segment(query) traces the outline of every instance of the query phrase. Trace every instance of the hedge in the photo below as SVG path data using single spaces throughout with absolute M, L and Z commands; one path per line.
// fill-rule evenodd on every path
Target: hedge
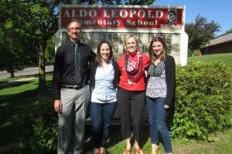
M 201 63 L 191 63 L 187 66 L 177 68 L 176 91 L 176 98 L 174 120 L 172 130 L 172 134 L 174 137 L 189 138 L 204 139 L 208 139 L 209 133 L 217 130 L 221 130 L 232 125 L 231 121 L 232 117 L 232 82 L 231 73 L 229 69 L 222 63 Z
M 208 140 L 209 133 L 232 126 L 232 80 L 231 73 L 225 65 L 221 63 L 213 63 L 209 64 L 203 63 L 191 63 L 184 67 L 177 66 L 176 89 L 176 96 L 175 111 L 172 128 L 171 129 L 171 135 L 178 138 L 197 139 Z M 23 137 L 16 149 L 17 153 L 31 153 L 28 151 L 33 151 L 33 153 L 50 153 L 55 152 L 56 148 L 57 121 L 57 117 L 53 110 L 51 94 L 48 94 L 38 98 L 38 101 L 31 110 L 25 111 L 25 116 L 28 116 L 21 119 L 26 119 L 25 125 L 21 131 L 32 131 L 25 134 L 31 134 L 33 135 Z M 29 128 L 28 125 L 32 125 Z

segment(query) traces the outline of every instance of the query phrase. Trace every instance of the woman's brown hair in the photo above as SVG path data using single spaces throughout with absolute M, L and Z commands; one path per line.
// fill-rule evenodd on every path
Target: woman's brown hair
M 102 63 L 100 51 L 101 47 L 104 43 L 108 44 L 110 51 L 109 60 L 112 59 L 113 55 L 113 52 L 111 44 L 107 41 L 105 40 L 101 41 L 98 45 L 97 50 L 96 61 L 97 65 L 100 65 L 101 67 Z
M 160 42 L 163 46 L 163 50 L 162 54 L 160 58 L 162 59 L 160 60 L 164 60 L 166 58 L 167 50 L 167 45 L 165 39 L 159 36 L 154 36 L 152 39 L 151 44 L 150 42 L 149 50 L 148 50 L 150 58 L 151 58 L 151 62 L 154 62 L 157 58 L 157 57 L 154 53 L 152 47 L 153 43 L 156 42 Z

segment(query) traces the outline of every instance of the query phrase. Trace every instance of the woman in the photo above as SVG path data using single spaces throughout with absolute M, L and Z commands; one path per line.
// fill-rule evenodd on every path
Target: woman
M 96 62 L 92 65 L 91 69 L 90 82 L 92 94 L 91 96 L 90 115 L 92 123 L 92 127 L 94 144 L 94 154 L 106 154 L 106 143 L 109 136 L 109 129 L 112 118 L 115 111 L 116 105 L 116 90 L 118 82 L 118 67 L 117 63 L 113 59 L 113 55 L 112 48 L 109 42 L 103 40 L 98 46 L 97 51 Z
M 117 93 L 119 111 L 121 120 L 121 131 L 123 139 L 125 139 L 126 143 L 126 148 L 123 154 L 130 154 L 132 145 L 131 144 L 131 139 L 132 133 L 134 138 L 134 145 L 136 154 L 143 154 L 143 151 L 141 147 L 141 127 L 142 117 L 145 106 L 145 71 L 149 65 L 149 57 L 144 54 L 139 50 L 137 38 L 133 35 L 128 35 L 125 39 L 125 51 L 122 56 L 118 59 L 119 71 L 120 71 L 119 84 L 118 95 Z
M 148 114 L 149 118 L 150 130 L 152 146 L 152 154 L 157 154 L 158 146 L 158 136 L 160 135 L 163 143 L 164 149 L 167 154 L 172 154 L 172 147 L 170 138 L 169 133 L 166 122 L 166 114 L 174 104 L 175 88 L 175 62 L 172 56 L 167 55 L 167 46 L 165 40 L 160 37 L 154 37 L 150 43 L 149 52 L 151 63 L 148 70 L 148 75 L 149 77 L 146 90 L 146 98 Z

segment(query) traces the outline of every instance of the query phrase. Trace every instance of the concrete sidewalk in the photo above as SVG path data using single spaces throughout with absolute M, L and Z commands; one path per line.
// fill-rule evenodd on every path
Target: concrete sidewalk
M 17 77 L 29 75 L 35 75 L 39 73 L 39 68 L 37 67 L 29 67 L 25 68 L 21 70 L 16 71 L 15 73 L 15 77 Z M 2 79 L 6 79 L 10 77 L 10 73 L 8 73 L 5 69 L 4 71 L 0 71 L 0 80 Z M 45 67 L 46 72 L 49 73 L 47 72 L 52 72 L 53 70 L 53 65 L 49 65 Z

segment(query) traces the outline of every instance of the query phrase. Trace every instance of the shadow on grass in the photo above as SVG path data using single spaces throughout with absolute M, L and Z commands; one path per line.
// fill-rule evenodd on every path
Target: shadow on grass
M 112 125 L 110 129 L 110 136 L 107 143 L 107 148 L 113 147 L 114 146 L 118 144 L 122 140 L 120 132 L 120 125 Z M 93 153 L 94 147 L 92 135 L 91 130 L 92 129 L 91 124 L 88 123 L 86 129 L 86 144 L 85 149 L 86 147 L 86 153 L 88 154 Z
M 21 82 L 17 81 L 13 81 L 11 82 L 5 81 L 1 81 L 0 84 L 0 90 L 4 88 L 11 88 L 19 86 L 30 83 L 33 81 L 19 81 Z
M 52 96 L 51 92 L 47 91 L 43 93 L 39 91 L 36 87 L 37 85 L 30 84 L 29 88 L 30 89 L 26 90 L 28 87 L 23 91 L 16 94 L 11 94 L 1 95 L 0 98 L 0 132 L 0 153 L 9 153 L 13 154 L 16 147 L 21 140 L 28 140 L 32 135 L 33 131 L 32 127 L 36 117 L 34 115 L 36 110 L 40 105 L 41 107 L 41 102 L 43 102 L 42 106 L 43 105 L 46 106 L 52 97 Z
M 0 108 L 0 134 L 0 147 L 13 143 L 18 140 L 17 139 L 19 136 L 20 138 L 20 132 L 18 132 L 19 128 L 18 123 L 19 125 L 20 121 L 22 122 L 20 118 L 22 118 L 21 115 L 25 113 L 23 112 L 26 110 L 30 110 L 30 104 L 36 100 L 36 97 L 33 97 L 37 94 L 37 90 L 29 90 L 18 94 L 6 95 L 0 96 L 0 103 L 1 101 Z M 23 120 L 25 120 L 25 119 L 21 119 Z
M 36 119 L 31 119 L 31 117 L 38 118 L 34 115 L 44 114 L 45 119 L 52 114 L 46 113 L 53 111 L 51 104 L 48 107 L 50 108 L 48 110 L 44 110 L 38 111 L 34 110 L 38 108 L 38 103 L 41 106 L 48 106 L 45 104 L 49 104 L 49 102 L 52 102 L 52 95 L 51 90 L 47 91 L 48 92 L 42 94 L 38 93 L 38 89 L 34 88 L 31 90 L 27 90 L 20 93 L 14 94 L 8 94 L 0 96 L 0 133 L 0 153 L 8 154 L 9 153 L 14 154 L 16 147 L 20 141 L 30 139 L 33 135 L 32 121 Z M 120 130 L 120 124 L 119 119 L 114 119 L 113 124 L 111 128 L 110 138 L 108 144 L 108 148 L 114 147 L 122 141 Z M 86 129 L 86 154 L 92 153 L 93 149 L 93 143 L 91 135 L 92 135 L 91 130 L 91 126 L 88 122 Z M 143 128 L 143 134 L 142 136 L 144 144 L 147 140 L 147 135 Z M 29 83 L 31 86 L 30 82 L 26 81 L 27 82 L 19 82 L 17 86 Z M 51 80 L 48 83 L 48 88 L 51 89 Z M 11 85 L 11 87 L 16 87 L 16 85 Z M 56 118 L 56 115 L 51 115 L 55 118 Z M 55 139 L 58 136 L 54 135 L 54 136 Z M 30 116 L 31 113 L 35 116 Z M 51 127 L 46 125 L 46 127 Z M 57 123 L 57 121 L 54 122 Z
M 110 131 L 110 136 L 107 145 L 107 149 L 109 149 L 116 146 L 121 142 L 122 142 L 122 147 L 119 147 L 119 150 L 115 151 L 115 152 L 111 150 L 112 151 L 108 151 L 109 154 L 114 153 L 121 153 L 124 151 L 120 151 L 121 148 L 124 149 L 126 144 L 125 145 L 123 139 L 121 136 L 121 130 L 120 119 L 113 119 L 112 126 L 111 124 Z M 91 131 L 91 123 L 88 123 L 86 131 L 86 153 L 88 154 L 92 154 L 94 149 L 92 136 Z M 147 122 L 146 119 L 145 118 L 142 126 L 141 138 L 142 146 L 146 145 L 145 144 L 148 140 L 150 136 L 149 131 L 149 127 Z M 133 144 L 133 138 L 132 140 L 132 146 Z

